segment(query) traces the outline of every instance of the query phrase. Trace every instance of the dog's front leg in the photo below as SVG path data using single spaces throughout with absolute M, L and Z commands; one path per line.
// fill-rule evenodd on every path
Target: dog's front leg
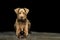
M 26 34 L 24 34 L 26 38 L 28 35 L 28 25 L 27 23 L 24 29 L 24 33 Z
M 19 39 L 20 37 L 20 29 L 19 25 L 16 25 L 16 35 Z

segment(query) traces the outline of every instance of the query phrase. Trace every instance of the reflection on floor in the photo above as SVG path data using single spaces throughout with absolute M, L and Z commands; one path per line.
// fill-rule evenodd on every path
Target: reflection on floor
M 40 32 L 31 32 L 33 33 L 29 35 L 27 39 L 27 40 L 31 40 L 29 39 L 34 40 L 60 40 L 60 33 L 52 33 Z M 17 40 L 17 38 L 15 34 L 15 32 L 3 32 L 1 33 L 0 31 L 0 40 Z

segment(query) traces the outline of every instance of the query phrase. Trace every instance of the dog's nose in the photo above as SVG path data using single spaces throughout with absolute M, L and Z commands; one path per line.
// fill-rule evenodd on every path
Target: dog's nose
M 21 19 L 23 18 L 22 16 Z

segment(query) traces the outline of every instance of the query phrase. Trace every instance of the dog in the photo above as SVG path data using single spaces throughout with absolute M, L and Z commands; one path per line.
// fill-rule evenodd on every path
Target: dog
M 13 10 L 15 11 L 13 12 L 15 12 L 17 16 L 14 26 L 16 30 L 16 35 L 19 39 L 21 36 L 22 35 L 24 35 L 22 36 L 26 38 L 28 36 L 31 25 L 30 21 L 27 19 L 27 14 L 29 13 L 29 9 L 27 8 L 17 8 Z

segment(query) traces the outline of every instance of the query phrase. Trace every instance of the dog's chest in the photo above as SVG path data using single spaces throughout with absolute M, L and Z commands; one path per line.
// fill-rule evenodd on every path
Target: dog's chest
M 20 28 L 22 28 L 26 27 L 26 23 L 19 22 L 18 24 Z
M 17 25 L 21 28 L 22 28 L 26 27 L 27 23 L 27 20 L 21 21 L 22 20 L 17 20 Z
M 26 23 L 19 23 L 19 26 L 23 27 L 26 26 Z
M 19 27 L 21 30 L 22 32 L 26 26 L 26 23 L 21 23 L 20 22 Z

